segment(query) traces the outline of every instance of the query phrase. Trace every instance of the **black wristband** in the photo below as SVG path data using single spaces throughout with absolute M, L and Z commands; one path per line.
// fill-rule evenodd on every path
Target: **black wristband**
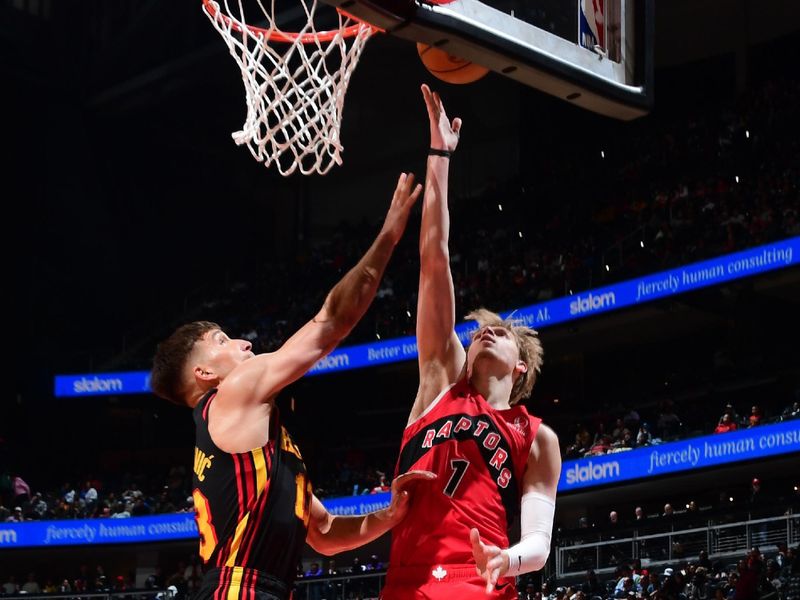
M 428 156 L 441 156 L 446 158 L 450 158 L 453 152 L 445 150 L 433 148 L 429 148 Z

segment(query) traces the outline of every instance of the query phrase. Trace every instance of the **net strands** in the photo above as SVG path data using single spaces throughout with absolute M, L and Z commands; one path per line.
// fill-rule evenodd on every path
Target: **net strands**
M 274 164 L 282 175 L 288 176 L 298 170 L 305 175 L 316 173 L 324 175 L 335 165 L 341 165 L 342 146 L 340 136 L 344 99 L 351 75 L 368 40 L 375 30 L 370 26 L 338 13 L 338 29 L 318 33 L 313 26 L 318 0 L 297 0 L 302 4 L 307 21 L 301 31 L 294 33 L 283 32 L 276 25 L 274 1 L 269 10 L 259 0 L 258 5 L 263 13 L 259 18 L 266 18 L 267 27 L 258 28 L 247 25 L 241 0 L 238 4 L 238 18 L 234 17 L 227 0 L 223 12 L 217 2 L 205 0 L 204 11 L 225 41 L 241 72 L 246 93 L 247 115 L 242 129 L 231 134 L 238 146 L 246 144 L 255 158 L 269 167 Z

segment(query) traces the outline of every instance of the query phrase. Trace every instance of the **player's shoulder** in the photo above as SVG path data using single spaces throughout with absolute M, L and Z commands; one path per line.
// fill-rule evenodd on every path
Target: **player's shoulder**
M 555 452 L 560 453 L 559 438 L 553 429 L 544 423 L 540 423 L 531 447 L 531 454 L 541 455 L 545 453 Z

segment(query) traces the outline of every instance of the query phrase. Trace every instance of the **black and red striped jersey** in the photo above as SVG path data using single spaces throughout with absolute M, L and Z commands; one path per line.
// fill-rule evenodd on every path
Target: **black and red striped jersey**
M 234 568 L 233 577 L 228 577 L 230 586 L 234 586 L 235 573 L 253 570 L 270 575 L 290 585 L 295 579 L 297 565 L 306 537 L 310 511 L 311 487 L 301 455 L 285 428 L 281 426 L 277 407 L 272 411 L 268 443 L 244 453 L 230 454 L 219 449 L 212 440 L 208 428 L 208 412 L 216 394 L 215 389 L 208 391 L 194 409 L 196 433 L 193 486 L 195 512 L 200 538 L 200 555 L 206 568 Z M 224 597 L 231 600 L 239 597 L 238 590 L 231 589 Z

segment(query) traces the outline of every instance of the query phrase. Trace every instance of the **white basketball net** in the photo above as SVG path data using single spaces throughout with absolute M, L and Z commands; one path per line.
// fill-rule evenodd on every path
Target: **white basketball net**
M 307 23 L 299 33 L 284 33 L 276 26 L 274 0 L 267 11 L 261 0 L 257 2 L 263 13 L 258 19 L 266 18 L 266 25 L 261 28 L 249 27 L 246 23 L 241 0 L 236 1 L 238 13 L 231 12 L 228 0 L 223 0 L 224 11 L 214 0 L 208 0 L 204 5 L 204 11 L 221 35 L 240 68 L 246 93 L 247 115 L 242 129 L 233 133 L 232 137 L 238 145 L 246 144 L 255 158 L 269 167 L 274 164 L 283 176 L 289 176 L 297 170 L 306 175 L 314 173 L 325 174 L 335 165 L 342 164 L 340 130 L 344 99 L 350 78 L 366 43 L 374 31 L 369 25 L 356 22 L 338 12 L 339 27 L 329 42 L 321 40 L 328 32 L 317 33 L 313 23 L 318 0 L 298 0 L 307 15 Z M 353 36 L 346 36 L 344 30 L 349 27 Z

